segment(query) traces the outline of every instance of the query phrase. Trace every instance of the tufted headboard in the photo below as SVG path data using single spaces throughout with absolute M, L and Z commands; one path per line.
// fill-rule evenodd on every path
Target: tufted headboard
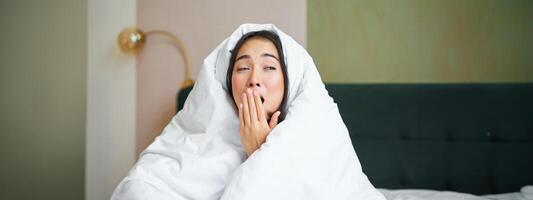
M 533 184 L 533 84 L 327 84 L 326 88 L 337 103 L 364 171 L 373 184 L 378 188 L 401 189 L 425 189 L 448 190 L 477 194 L 488 194 L 520 191 L 521 186 Z M 190 89 L 180 91 L 178 110 L 182 104 Z

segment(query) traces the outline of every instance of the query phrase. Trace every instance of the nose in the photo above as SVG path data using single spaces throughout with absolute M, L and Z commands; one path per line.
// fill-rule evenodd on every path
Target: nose
M 261 85 L 257 74 L 256 73 L 255 71 L 254 73 L 252 73 L 248 80 L 247 86 L 251 88 L 256 87 L 261 87 Z

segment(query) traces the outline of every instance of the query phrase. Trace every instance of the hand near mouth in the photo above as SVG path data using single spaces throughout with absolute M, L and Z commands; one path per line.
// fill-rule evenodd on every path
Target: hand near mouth
M 242 143 L 247 156 L 249 156 L 256 150 L 265 142 L 266 138 L 270 132 L 278 123 L 278 119 L 280 115 L 280 111 L 276 111 L 272 116 L 269 123 L 266 118 L 266 114 L 263 107 L 263 100 L 256 91 L 248 91 L 242 94 L 242 102 L 239 106 L 240 134 Z

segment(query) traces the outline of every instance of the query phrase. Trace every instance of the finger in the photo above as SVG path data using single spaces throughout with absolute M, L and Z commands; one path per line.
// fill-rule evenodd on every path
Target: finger
M 278 124 L 278 120 L 281 113 L 282 112 L 278 111 L 276 112 L 272 115 L 270 122 L 269 121 L 269 125 L 270 129 L 272 129 Z
M 247 93 L 248 100 L 248 104 L 250 112 L 250 122 L 252 123 L 257 121 L 257 112 L 255 104 L 255 102 L 254 98 L 252 94 L 252 91 L 248 90 Z
M 265 122 L 265 114 L 263 106 L 263 104 L 259 95 L 256 91 L 253 92 L 254 96 L 254 100 L 256 105 L 257 111 L 257 117 L 258 121 L 263 122 Z
M 245 125 L 249 125 L 251 121 L 250 117 L 249 110 L 248 102 L 246 93 L 243 93 L 242 97 L 243 103 L 242 102 L 243 106 L 243 114 Z
M 244 124 L 243 113 L 243 105 L 241 102 L 238 107 L 238 111 L 240 124 L 241 129 L 244 128 Z

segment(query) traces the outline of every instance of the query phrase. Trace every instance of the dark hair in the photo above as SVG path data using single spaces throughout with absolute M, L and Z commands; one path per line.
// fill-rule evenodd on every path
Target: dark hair
M 268 40 L 272 42 L 275 46 L 278 52 L 280 65 L 282 72 L 284 80 L 284 93 L 282 101 L 278 109 L 281 113 L 280 118 L 279 116 L 279 121 L 282 121 L 285 115 L 286 103 L 287 103 L 288 89 L 289 84 L 287 70 L 281 41 L 278 35 L 272 31 L 262 30 L 263 31 L 258 31 L 246 33 L 238 40 L 234 48 L 230 51 L 231 53 L 227 75 L 226 83 L 228 88 L 229 95 L 230 95 L 233 101 L 235 101 L 232 92 L 232 77 L 234 66 L 238 52 L 241 47 L 248 39 L 255 38 L 263 38 Z

